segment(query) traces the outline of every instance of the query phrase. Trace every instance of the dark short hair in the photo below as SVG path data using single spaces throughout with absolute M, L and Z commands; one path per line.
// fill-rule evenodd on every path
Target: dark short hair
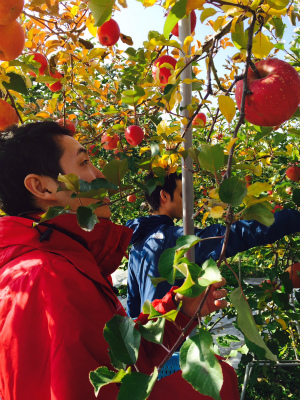
M 24 181 L 25 177 L 29 174 L 35 174 L 50 177 L 57 180 L 59 173 L 63 173 L 60 165 L 60 161 L 63 151 L 59 139 L 61 135 L 70 135 L 69 131 L 55 122 L 44 121 L 40 122 L 30 123 L 19 127 L 15 126 L 9 128 L 1 132 L 0 141 L 0 209 L 9 215 L 16 216 L 22 213 L 32 211 L 41 211 L 37 206 L 33 195 L 25 188 Z
M 178 174 L 175 172 L 165 176 L 164 183 L 163 185 L 157 185 L 153 192 L 152 192 L 150 196 L 149 194 L 145 192 L 145 197 L 149 205 L 149 211 L 151 212 L 158 211 L 160 206 L 160 194 L 161 190 L 163 190 L 170 194 L 171 198 L 171 200 L 173 200 L 174 192 L 177 186 L 177 181 L 182 179 L 182 174 Z M 147 175 L 147 176 L 145 180 L 146 182 L 155 177 L 155 176 L 152 171 Z

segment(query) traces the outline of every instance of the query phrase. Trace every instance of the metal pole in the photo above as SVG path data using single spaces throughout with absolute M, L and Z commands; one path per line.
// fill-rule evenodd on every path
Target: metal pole
M 193 217 L 194 207 L 193 174 L 192 173 L 193 165 L 191 157 L 186 157 L 188 158 L 182 161 L 182 174 L 183 196 L 183 227 L 185 236 L 194 234 L 194 221 Z M 182 110 L 181 115 L 187 118 L 189 117 L 188 110 L 184 109 L 187 105 L 191 103 L 192 95 L 192 84 L 181 83 L 180 88 L 180 92 L 182 96 L 182 100 L 180 106 Z M 191 30 L 190 15 L 189 17 L 182 19 L 178 22 L 179 30 L 179 40 L 182 47 L 186 37 L 191 35 Z M 183 148 L 188 149 L 192 146 L 192 128 L 190 128 L 184 137 L 186 141 Z M 181 73 L 181 79 L 192 78 L 192 69 L 191 64 Z M 192 248 L 187 254 L 188 259 L 193 262 L 195 261 L 194 248 Z M 185 130 L 185 125 L 181 125 L 181 135 Z M 190 46 L 187 55 L 191 54 Z

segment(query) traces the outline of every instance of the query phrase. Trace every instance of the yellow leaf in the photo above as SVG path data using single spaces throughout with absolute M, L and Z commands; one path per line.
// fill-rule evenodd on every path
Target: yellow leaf
M 203 5 L 205 4 L 206 0 L 187 0 L 186 12 L 187 16 L 192 10 L 199 9 L 203 9 Z
M 218 189 L 214 188 L 215 189 L 211 189 L 209 192 L 209 197 L 213 199 L 219 200 L 219 196 Z
M 202 220 L 202 224 L 204 225 L 206 221 L 206 220 L 208 217 L 210 213 L 208 212 L 206 212 L 203 216 Z
M 38 117 L 45 118 L 49 118 L 50 116 L 50 114 L 46 112 L 40 112 L 35 115 Z
M 165 4 L 165 8 L 167 9 L 177 1 L 175 0 L 166 0 Z
M 249 186 L 248 189 L 248 195 L 253 196 L 261 194 L 263 192 L 265 192 L 272 189 L 272 187 L 269 183 L 265 182 L 255 182 L 255 183 Z
M 289 156 L 293 155 L 292 154 L 293 149 L 293 145 L 292 144 L 288 144 L 287 146 L 286 144 L 287 154 Z
M 218 97 L 218 102 L 219 108 L 221 112 L 229 123 L 230 123 L 235 115 L 236 111 L 235 104 L 232 98 L 231 98 L 228 96 L 222 95 Z
M 210 216 L 213 218 L 219 218 L 223 216 L 221 215 L 223 215 L 225 211 L 222 207 L 218 206 L 211 208 L 210 211 Z
M 97 35 L 97 28 L 98 27 L 94 26 L 95 22 L 94 18 L 92 14 L 90 14 L 90 15 L 86 20 L 86 25 L 88 29 L 92 36 L 96 37 Z
M 267 5 L 263 5 L 261 6 L 264 12 L 270 15 L 281 17 L 279 16 L 283 16 L 287 14 L 287 8 L 282 8 L 284 9 L 277 10 L 273 8 L 269 8 L 271 7 Z
M 202 23 L 208 18 L 214 15 L 217 11 L 213 8 L 206 8 L 201 14 L 200 19 Z
M 149 7 L 153 6 L 156 2 L 158 0 L 144 0 L 143 3 L 144 7 Z
M 144 154 L 145 152 L 150 151 L 150 147 L 141 147 L 140 150 L 140 155 Z
M 255 57 L 261 59 L 267 57 L 271 51 L 274 47 L 274 46 L 270 41 L 269 37 L 268 37 L 261 32 L 259 32 L 253 39 L 253 41 L 252 52 Z
M 183 47 L 183 51 L 187 54 L 189 50 L 189 47 L 190 45 L 193 41 L 194 40 L 192 36 L 187 36 L 184 41 Z
M 239 138 L 232 138 L 226 147 L 226 149 L 228 152 L 229 154 L 230 150 L 234 144 L 238 139 Z
M 287 325 L 285 321 L 281 318 L 277 316 L 275 317 L 276 321 L 277 322 L 281 325 L 283 330 L 286 330 L 287 329 Z
M 223 23 L 225 20 L 224 16 L 219 16 L 216 20 L 213 25 L 213 28 L 215 32 L 218 31 L 223 24 Z

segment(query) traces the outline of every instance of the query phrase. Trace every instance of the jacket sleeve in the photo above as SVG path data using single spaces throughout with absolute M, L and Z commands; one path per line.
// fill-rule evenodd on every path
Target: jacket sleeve
M 275 213 L 275 222 L 269 227 L 266 226 L 254 220 L 250 221 L 239 221 L 232 225 L 225 257 L 232 257 L 238 253 L 254 247 L 273 243 L 287 235 L 300 231 L 300 213 L 295 210 L 284 210 Z M 195 259 L 198 264 L 202 264 L 206 260 L 210 258 L 217 260 L 220 256 L 223 244 L 223 238 L 221 239 L 209 239 L 201 242 L 195 246 Z M 226 227 L 219 224 L 214 224 L 202 230 L 196 229 L 194 234 L 201 238 L 205 238 L 219 236 L 224 236 Z

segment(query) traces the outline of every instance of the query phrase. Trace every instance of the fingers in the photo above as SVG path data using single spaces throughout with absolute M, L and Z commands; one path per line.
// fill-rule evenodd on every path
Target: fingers
M 215 300 L 215 302 L 214 303 L 217 308 L 220 309 L 226 308 L 228 304 L 226 300 Z
M 222 279 L 220 282 L 213 283 L 215 284 L 211 285 L 215 288 L 219 288 L 225 285 L 226 284 L 226 280 L 223 276 Z

